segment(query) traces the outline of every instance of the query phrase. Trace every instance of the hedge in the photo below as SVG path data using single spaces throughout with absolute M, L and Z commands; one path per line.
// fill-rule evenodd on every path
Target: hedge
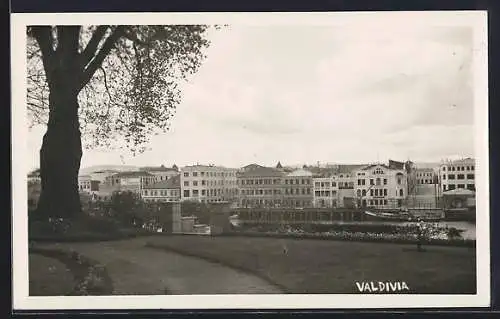
M 111 295 L 113 292 L 113 284 L 105 267 L 92 260 L 81 255 L 76 252 L 41 248 L 33 246 L 29 248 L 29 252 L 38 254 L 58 260 L 65 264 L 74 276 L 75 280 L 75 285 L 73 289 L 69 294 L 73 296 L 86 295 Z

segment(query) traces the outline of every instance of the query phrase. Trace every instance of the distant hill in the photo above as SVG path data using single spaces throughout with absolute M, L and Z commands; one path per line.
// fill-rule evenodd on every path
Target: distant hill
M 99 171 L 108 170 L 114 170 L 122 172 L 123 171 L 134 171 L 139 170 L 139 167 L 135 166 L 127 165 L 94 165 L 96 166 L 91 166 L 83 168 L 80 169 L 80 173 L 78 174 L 83 175 L 88 174 Z

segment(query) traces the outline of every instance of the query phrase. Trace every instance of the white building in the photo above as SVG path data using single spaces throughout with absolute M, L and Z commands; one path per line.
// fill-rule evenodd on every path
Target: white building
M 38 169 L 33 171 L 28 174 L 28 183 L 40 183 L 41 181 L 40 170 Z
M 392 169 L 385 165 L 381 164 L 369 165 L 363 168 L 356 170 L 353 174 L 355 178 L 354 186 L 357 205 L 363 207 L 392 208 L 400 207 L 404 206 L 407 195 L 407 182 L 406 171 L 403 169 Z
M 334 176 L 330 177 L 323 177 L 313 178 L 313 192 L 314 196 L 313 203 L 314 207 L 323 208 L 332 208 L 337 206 L 338 198 L 338 185 L 336 180 Z
M 104 170 L 100 171 L 97 171 L 89 173 L 90 176 L 92 180 L 99 181 L 100 184 L 104 184 L 106 182 L 106 178 L 115 174 L 119 173 L 119 171 L 113 170 Z
M 80 192 L 83 193 L 91 193 L 91 176 L 89 175 L 82 175 L 78 176 L 78 187 Z
M 131 171 L 129 172 L 121 172 L 107 177 L 106 181 L 104 186 L 111 192 L 118 191 L 130 191 L 135 192 L 140 194 L 142 189 L 146 186 L 153 184 L 156 181 L 155 176 L 147 172 L 141 171 Z
M 174 176 L 167 180 L 160 181 L 150 185 L 145 186 L 142 190 L 142 198 L 144 201 L 161 202 L 179 202 L 181 197 L 180 196 L 181 192 L 180 183 L 180 176 Z
M 475 160 L 472 158 L 463 159 L 443 162 L 440 167 L 440 181 L 442 192 L 456 189 L 466 189 L 470 190 L 475 191 Z
M 182 201 L 197 201 L 206 203 L 223 202 L 232 202 L 237 200 L 238 191 L 237 178 L 236 174 L 237 169 L 223 167 L 210 165 L 195 165 L 181 168 L 180 174 L 181 198 Z

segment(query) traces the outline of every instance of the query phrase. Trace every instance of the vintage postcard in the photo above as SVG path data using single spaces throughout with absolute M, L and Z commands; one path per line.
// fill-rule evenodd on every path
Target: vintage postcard
M 93 309 L 310 309 L 477 307 L 490 305 L 487 16 L 485 11 L 422 12 L 250 13 L 12 14 L 13 277 L 14 310 Z

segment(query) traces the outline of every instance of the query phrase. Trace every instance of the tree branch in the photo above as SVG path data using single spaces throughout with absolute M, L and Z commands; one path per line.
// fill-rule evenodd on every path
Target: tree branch
M 54 59 L 55 51 L 53 50 L 52 35 L 51 36 L 52 28 L 49 26 L 31 26 L 31 32 L 38 44 L 42 53 L 42 60 L 44 67 L 46 77 L 49 84 L 51 80 L 51 76 L 54 66 Z
M 80 82 L 80 89 L 84 87 L 92 77 L 96 70 L 101 66 L 103 61 L 115 45 L 117 41 L 124 33 L 124 26 L 117 26 L 113 32 L 105 41 L 102 47 L 84 69 Z
M 98 26 L 96 30 L 94 31 L 92 36 L 90 40 L 85 48 L 81 54 L 82 67 L 83 66 L 84 67 L 91 61 L 95 54 L 97 50 L 97 48 L 104 36 L 109 27 L 110 26 L 104 25 L 106 26 Z

